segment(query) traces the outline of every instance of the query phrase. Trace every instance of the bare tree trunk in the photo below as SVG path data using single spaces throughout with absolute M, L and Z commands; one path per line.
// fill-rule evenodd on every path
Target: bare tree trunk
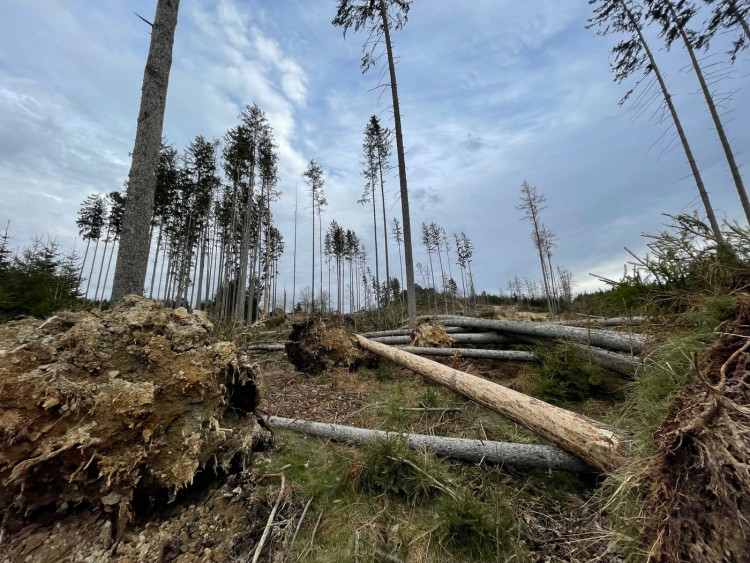
M 250 171 L 249 175 L 250 181 L 247 192 L 245 204 L 245 211 L 243 219 L 240 249 L 240 264 L 237 282 L 236 293 L 236 299 L 234 305 L 234 319 L 240 321 L 245 319 L 245 312 L 248 281 L 248 264 L 251 238 L 251 227 L 254 190 L 254 166 Z M 251 287 L 255 286 L 251 280 Z
M 385 203 L 384 190 L 383 168 L 382 157 L 379 156 L 379 170 L 381 194 L 381 198 L 383 219 L 383 228 L 384 248 L 385 258 L 386 280 L 386 307 L 390 302 L 390 280 L 389 263 L 388 240 L 387 223 Z
M 149 232 L 152 219 L 157 170 L 160 150 L 163 121 L 165 110 L 175 31 L 180 0 L 158 0 L 152 31 L 150 48 L 144 74 L 142 95 L 132 161 L 129 177 L 120 244 L 113 283 L 113 305 L 118 304 L 126 294 L 143 294 L 149 255 Z
M 275 427 L 342 442 L 359 444 L 376 439 L 404 438 L 409 449 L 421 450 L 428 449 L 439 455 L 476 463 L 489 463 L 519 467 L 548 470 L 560 470 L 578 472 L 590 472 L 592 468 L 558 447 L 530 444 L 521 444 L 413 434 L 403 434 L 316 422 L 270 416 L 268 420 Z
M 294 236 L 293 259 L 293 282 L 292 305 L 292 311 L 294 311 L 296 304 L 296 274 L 297 252 L 297 213 L 298 207 L 297 190 L 297 186 L 295 183 L 295 201 L 294 224 Z
M 697 77 L 721 144 L 725 154 L 747 221 L 750 223 L 750 202 L 731 147 L 708 86 L 704 77 L 690 40 L 682 25 L 680 25 L 677 15 L 671 2 L 669 2 L 668 7 L 673 21 L 678 28 L 682 39 L 691 61 L 694 70 Z
M 80 292 L 80 288 L 82 281 L 83 274 L 87 257 L 89 250 L 91 239 L 87 237 L 87 243 L 86 248 L 79 273 L 77 287 Z
M 153 291 L 155 282 L 159 252 L 161 246 L 163 227 L 163 218 L 160 222 L 157 238 L 156 250 L 152 270 L 152 274 L 149 292 L 149 298 L 152 299 L 153 297 Z M 163 269 L 163 263 L 162 265 L 162 271 Z M 158 299 L 158 293 L 157 296 Z
M 584 416 L 554 406 L 483 379 L 367 339 L 356 334 L 357 339 L 363 348 L 386 358 L 483 405 L 527 427 L 546 439 L 579 457 L 600 471 L 607 472 L 616 470 L 625 463 L 628 445 L 626 438 L 618 430 Z
M 416 299 L 414 283 L 414 264 L 412 250 L 412 242 L 410 216 L 404 147 L 394 59 L 390 37 L 390 30 L 386 5 L 384 0 L 380 0 L 380 9 L 386 46 L 392 95 L 398 162 L 404 238 L 404 250 L 406 266 L 407 290 L 407 308 L 409 320 L 412 324 L 416 322 Z
M 498 334 L 493 332 L 481 333 L 476 333 L 454 332 L 456 330 L 466 330 L 457 327 L 449 333 L 454 342 L 468 344 L 484 344 L 513 345 L 523 343 L 519 338 Z M 411 343 L 411 335 L 406 335 L 366 336 L 374 341 L 390 345 L 408 344 Z
M 96 301 L 99 293 L 99 289 L 101 284 L 102 275 L 104 271 L 104 265 L 106 257 L 107 250 L 109 243 L 109 232 L 105 237 L 105 248 L 104 246 L 100 267 L 98 278 L 95 290 L 94 301 Z
M 92 259 L 90 271 L 88 276 L 86 289 L 84 294 L 84 298 L 88 300 L 88 294 L 92 276 L 93 278 L 93 273 L 95 265 L 98 249 L 98 245 L 101 240 L 97 239 Z
M 641 26 L 624 0 L 621 0 L 621 4 L 630 21 L 632 26 L 636 31 L 640 41 L 649 60 L 650 66 L 660 86 L 663 95 L 687 158 L 708 219 L 715 237 L 719 241 L 724 240 L 701 175 L 675 107 L 660 70 L 642 32 Z
M 381 288 L 379 278 L 379 258 L 377 234 L 376 206 L 375 197 L 375 188 L 373 179 L 371 176 L 371 196 L 373 207 L 373 222 L 374 234 L 375 256 L 375 260 L 376 296 L 377 304 L 375 309 L 380 309 L 381 302 L 380 295 Z
M 164 268 L 167 256 L 167 245 L 165 240 L 163 245 L 162 258 L 161 269 L 159 277 L 159 282 L 157 290 L 157 299 L 159 299 L 159 295 L 161 292 L 161 288 L 162 282 L 164 278 Z
M 481 359 L 505 361 L 535 361 L 537 358 L 535 354 L 527 351 L 507 350 L 470 349 L 466 348 L 443 348 L 421 347 L 404 346 L 396 349 L 419 356 L 432 356 Z
M 104 296 L 105 294 L 107 281 L 109 277 L 109 274 L 113 257 L 115 253 L 115 248 L 117 244 L 117 239 L 114 239 L 112 247 L 110 251 L 110 257 L 108 261 L 107 267 L 104 279 L 104 286 L 102 289 L 102 297 L 100 305 L 100 310 L 104 301 Z

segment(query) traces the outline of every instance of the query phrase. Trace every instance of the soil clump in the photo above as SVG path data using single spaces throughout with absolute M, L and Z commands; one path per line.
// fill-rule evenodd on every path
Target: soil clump
M 259 425 L 254 413 L 258 400 L 253 371 L 231 343 L 211 341 L 212 325 L 204 313 L 167 309 L 151 300 L 129 295 L 120 306 L 110 311 L 64 312 L 44 321 L 26 319 L 0 325 L 0 542 L 9 560 L 58 560 L 67 558 L 87 560 L 120 556 L 133 560 L 158 556 L 154 543 L 136 553 L 123 544 L 140 522 L 141 529 L 162 526 L 149 521 L 198 488 L 204 491 L 221 487 L 228 477 L 250 466 L 252 452 L 268 445 L 271 435 Z

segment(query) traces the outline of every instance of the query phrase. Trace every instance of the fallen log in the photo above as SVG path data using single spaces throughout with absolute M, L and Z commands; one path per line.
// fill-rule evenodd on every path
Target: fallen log
M 409 328 L 404 328 L 400 329 L 362 333 L 362 336 L 369 338 L 377 338 L 391 336 L 410 336 L 413 330 Z M 456 327 L 446 326 L 444 329 L 446 333 L 450 334 L 455 333 L 465 333 L 467 329 L 460 327 Z
M 460 357 L 469 358 L 510 361 L 533 361 L 537 359 L 533 352 L 510 350 L 488 350 L 480 349 L 446 348 L 415 347 L 401 347 L 397 349 L 420 356 L 454 356 L 457 352 Z
M 646 343 L 646 336 L 639 334 L 632 334 L 606 330 L 566 326 L 549 323 L 500 320 L 492 320 L 467 317 L 448 316 L 438 315 L 437 319 L 446 324 L 473 328 L 483 330 L 545 338 L 572 340 L 590 344 L 604 349 L 632 352 L 642 349 Z
M 600 318 L 555 321 L 551 324 L 565 325 L 566 326 L 589 327 L 634 326 L 639 326 L 645 321 L 645 317 L 622 317 Z
M 632 378 L 632 377 L 639 369 L 643 367 L 643 362 L 639 357 L 623 355 L 617 352 L 602 349 L 582 344 L 576 344 L 587 356 L 592 363 L 599 365 L 615 373 Z
M 405 438 L 407 447 L 411 449 L 429 449 L 439 455 L 476 463 L 485 462 L 531 469 L 560 470 L 575 472 L 592 472 L 592 467 L 586 464 L 576 457 L 557 447 L 544 445 L 511 443 L 414 434 L 403 434 L 347 426 L 271 416 L 268 420 L 274 427 L 329 439 L 339 442 L 358 444 L 379 438 L 386 439 L 397 437 Z
M 456 343 L 473 344 L 491 344 L 510 345 L 519 343 L 519 339 L 495 333 L 469 333 L 463 332 L 461 333 L 452 333 L 451 337 Z M 372 340 L 385 344 L 394 345 L 411 343 L 411 337 L 408 335 L 396 335 L 392 336 L 373 337 Z
M 613 372 L 631 379 L 638 370 L 643 367 L 643 362 L 640 358 L 584 344 L 570 343 L 570 345 L 576 346 L 582 350 L 587 356 L 591 363 L 599 365 Z M 556 341 L 543 338 L 519 337 L 520 342 L 533 346 L 541 345 L 548 346 L 553 346 Z
M 502 386 L 424 358 L 378 343 L 357 335 L 358 342 L 365 349 L 388 359 L 450 389 L 527 427 L 546 439 L 579 457 L 594 467 L 604 472 L 609 472 L 621 466 L 626 461 L 627 440 L 621 432 L 607 425 L 570 411 L 557 407 Z

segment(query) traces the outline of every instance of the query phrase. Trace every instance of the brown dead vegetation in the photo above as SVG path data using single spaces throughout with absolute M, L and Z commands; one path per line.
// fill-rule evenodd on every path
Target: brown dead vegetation
M 453 347 L 455 341 L 446 331 L 442 323 L 431 319 L 420 319 L 417 325 L 411 333 L 411 345 L 417 347 L 446 348 Z
M 737 299 L 738 306 L 734 315 L 717 329 L 718 339 L 705 362 L 695 362 L 694 381 L 678 399 L 673 416 L 664 422 L 656 436 L 656 450 L 653 462 L 641 479 L 651 490 L 644 513 L 648 515 L 645 531 L 651 549 L 648 558 L 657 561 L 750 561 L 750 404 L 750 295 L 744 294 Z

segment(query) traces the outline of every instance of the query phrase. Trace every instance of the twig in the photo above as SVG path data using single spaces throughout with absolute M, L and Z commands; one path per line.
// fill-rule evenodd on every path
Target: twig
M 296 528 L 289 545 L 287 552 L 287 556 L 284 560 L 288 560 L 288 554 L 290 553 L 299 531 L 302 525 L 304 519 L 314 497 L 311 497 L 307 502 L 304 508 L 301 516 Z
M 311 538 L 309 542 L 300 558 L 300 559 L 304 559 L 304 557 L 308 551 L 311 551 L 314 544 L 315 536 L 321 520 L 323 514 L 323 510 L 321 509 L 312 533 Z
M 144 22 L 153 28 L 153 23 L 149 21 L 135 12 L 133 12 L 134 14 Z
M 272 477 L 280 477 L 281 481 L 280 489 L 274 505 L 261 538 L 256 548 L 252 562 L 253 563 L 257 563 L 259 559 L 264 544 L 269 534 L 279 506 L 283 496 L 285 487 L 285 475 L 281 473 L 279 474 L 268 474 L 260 477 L 262 479 Z

